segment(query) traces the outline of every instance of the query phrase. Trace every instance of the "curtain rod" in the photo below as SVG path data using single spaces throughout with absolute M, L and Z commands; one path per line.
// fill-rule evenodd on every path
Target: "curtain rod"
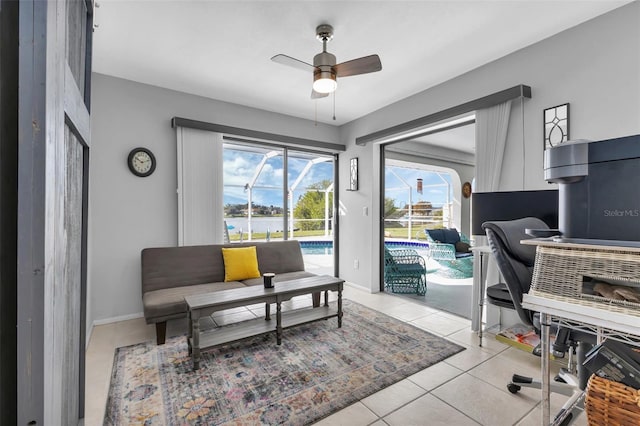
M 220 124 L 205 122 L 178 117 L 172 117 L 171 122 L 172 128 L 180 127 L 184 127 L 233 135 L 246 137 L 268 141 L 272 141 L 317 148 L 321 148 L 333 151 L 346 151 L 345 145 L 338 144 L 322 141 L 301 138 L 259 131 L 229 126 Z
M 531 98 L 531 87 L 526 85 L 521 84 L 447 109 L 384 129 L 362 136 L 356 138 L 356 145 L 365 145 L 370 142 L 377 141 L 381 139 L 413 130 L 436 123 L 440 121 L 462 115 L 473 111 L 502 103 L 512 99 L 521 98 Z

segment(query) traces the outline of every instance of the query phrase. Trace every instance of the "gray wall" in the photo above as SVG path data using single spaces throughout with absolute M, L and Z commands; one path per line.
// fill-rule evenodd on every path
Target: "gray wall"
M 640 2 L 634 2 L 528 47 L 345 125 L 341 129 L 341 138 L 348 146 L 347 157 L 359 156 L 361 179 L 359 192 L 340 192 L 344 213 L 341 217 L 340 253 L 341 277 L 373 291 L 379 288 L 379 203 L 379 147 L 374 145 L 356 146 L 354 138 L 443 110 L 519 84 L 532 86 L 533 97 L 524 101 L 524 131 L 522 125 L 522 109 L 519 101 L 513 104 L 501 180 L 500 190 L 545 189 L 550 187 L 543 179 L 542 161 L 543 149 L 542 109 L 569 102 L 571 106 L 571 138 L 597 140 L 640 133 Z M 348 170 L 343 163 L 340 172 L 340 180 L 348 178 Z M 362 218 L 362 206 L 368 206 L 371 216 Z M 358 271 L 351 267 L 356 257 L 361 262 Z
M 339 142 L 337 128 L 304 120 L 164 89 L 94 73 L 92 88 L 92 147 L 90 163 L 89 304 L 89 322 L 134 316 L 142 312 L 140 281 L 140 252 L 144 247 L 173 246 L 177 245 L 177 210 L 176 133 L 170 126 L 170 119 L 175 116 L 280 134 L 335 143 Z M 157 168 L 151 176 L 142 179 L 129 172 L 126 163 L 128 152 L 139 145 L 148 148 L 156 155 Z

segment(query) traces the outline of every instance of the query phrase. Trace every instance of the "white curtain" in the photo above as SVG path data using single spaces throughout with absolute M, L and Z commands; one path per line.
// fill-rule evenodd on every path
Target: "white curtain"
M 222 158 L 222 135 L 214 132 L 178 127 L 177 131 L 178 217 L 178 245 L 183 246 L 222 243 L 224 234 L 223 189 Z
M 489 192 L 498 190 L 508 127 L 509 123 L 512 100 L 489 108 L 476 111 L 476 186 L 475 191 L 480 192 Z
M 504 103 L 488 108 L 476 111 L 476 150 L 475 187 L 474 192 L 490 192 L 499 190 L 499 185 L 511 109 L 511 100 Z M 483 257 L 488 262 L 482 266 L 486 272 L 485 278 L 486 280 L 485 287 L 499 282 L 499 273 L 497 267 L 493 261 L 488 261 L 492 256 Z M 474 290 L 472 305 L 472 330 L 476 330 L 483 325 L 477 318 L 478 295 Z M 486 313 L 487 326 L 491 326 L 499 321 L 499 311 L 487 308 Z M 474 246 L 484 246 L 488 244 L 486 237 L 477 235 L 474 242 Z M 479 280 L 479 269 L 477 263 L 474 267 L 474 278 Z

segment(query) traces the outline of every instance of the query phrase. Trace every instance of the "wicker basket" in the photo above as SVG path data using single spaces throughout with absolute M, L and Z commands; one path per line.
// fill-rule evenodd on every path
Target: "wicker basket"
M 586 277 L 605 280 L 621 280 L 636 288 L 640 288 L 640 252 L 608 247 L 597 248 L 593 246 L 587 248 L 538 246 L 531 286 L 529 294 L 584 306 L 598 308 L 631 316 L 640 317 L 640 303 L 623 300 L 614 300 L 586 293 L 583 289 L 583 282 Z
M 625 426 L 640 425 L 640 391 L 620 383 L 603 378 L 596 375 L 592 375 L 589 380 L 587 387 L 585 402 L 585 409 L 589 426 L 611 426 L 616 425 Z

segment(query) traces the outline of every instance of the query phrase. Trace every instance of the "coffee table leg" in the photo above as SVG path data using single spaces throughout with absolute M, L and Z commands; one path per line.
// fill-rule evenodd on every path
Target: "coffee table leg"
M 324 295 L 324 307 L 329 306 L 328 301 L 328 295 L 329 291 L 327 290 L 325 290 Z
M 192 321 L 192 339 L 193 343 L 192 352 L 193 364 L 194 370 L 198 370 L 200 361 L 200 351 L 199 336 L 200 332 L 199 327 L 199 318 L 193 318 Z
M 276 306 L 277 305 L 276 319 L 277 321 L 276 329 L 277 345 L 281 345 L 282 333 L 282 320 L 281 307 L 281 303 L 278 299 Z
M 342 318 L 343 314 L 342 309 L 342 289 L 339 289 L 338 292 L 337 309 L 338 307 L 338 328 L 342 328 Z
M 271 319 L 270 314 L 270 305 L 269 303 L 265 303 L 265 320 L 269 320 Z
M 191 355 L 192 353 L 192 348 L 191 339 L 193 334 L 192 333 L 192 315 L 191 311 L 189 311 L 188 316 L 189 321 L 188 324 L 188 334 L 187 338 L 188 348 L 188 354 Z

